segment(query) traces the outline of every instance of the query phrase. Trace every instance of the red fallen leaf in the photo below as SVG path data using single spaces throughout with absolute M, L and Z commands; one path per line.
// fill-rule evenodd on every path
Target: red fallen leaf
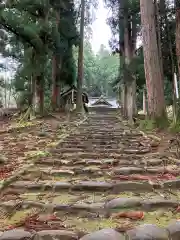
M 144 219 L 144 212 L 140 211 L 133 211 L 129 212 L 121 212 L 113 216 L 113 218 L 128 218 L 134 220 L 140 220 Z
M 54 220 L 57 220 L 58 218 L 53 214 L 49 216 L 48 215 L 48 220 L 52 220 L 50 221 Z
M 16 227 L 14 225 L 10 225 L 6 228 L 8 230 L 12 230 Z
M 114 179 L 123 180 L 129 180 L 131 178 L 128 176 L 123 175 L 120 175 L 113 177 Z
M 149 176 L 137 174 L 133 174 L 132 176 L 132 180 L 149 180 L 152 178 Z

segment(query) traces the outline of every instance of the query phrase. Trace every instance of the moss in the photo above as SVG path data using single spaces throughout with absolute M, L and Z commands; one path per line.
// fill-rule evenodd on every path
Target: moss
M 25 153 L 25 157 L 30 158 L 42 157 L 46 157 L 51 155 L 50 152 L 46 151 L 30 151 Z
M 21 198 L 28 201 L 34 201 L 38 199 L 38 197 L 39 193 L 25 193 L 21 195 L 20 194 L 20 198 Z
M 10 218 L 6 217 L 4 220 L 2 216 L 1 215 L 0 224 L 0 228 L 1 230 L 5 229 L 11 225 L 14 225 L 24 220 L 27 216 L 33 214 L 31 213 L 35 211 L 35 208 L 34 210 L 30 209 L 32 210 L 24 210 L 16 211 Z
M 139 125 L 140 129 L 147 131 L 151 131 L 155 129 L 164 129 L 168 127 L 169 126 L 169 122 L 168 122 L 167 118 L 166 118 L 160 117 L 162 118 L 150 119 L 146 118 L 145 120 L 141 120 L 139 121 Z
M 107 228 L 114 228 L 118 226 L 121 220 L 118 221 L 118 223 L 115 221 L 111 219 L 100 219 L 102 220 L 97 219 L 81 218 L 69 218 L 66 222 L 67 225 L 70 225 L 77 226 L 77 229 L 81 231 L 90 232 L 96 231 L 100 229 Z M 121 221 L 124 222 L 124 220 Z
M 154 122 L 155 120 L 155 124 L 156 128 L 161 129 L 165 129 L 169 126 L 169 122 L 167 117 L 165 114 L 161 117 L 159 117 L 155 118 Z
M 155 122 L 152 120 L 144 119 L 146 120 L 140 120 L 140 124 L 139 125 L 140 129 L 148 131 L 150 131 L 154 129 L 155 129 Z
M 176 123 L 172 122 L 171 123 L 169 127 L 170 132 L 175 133 L 179 133 L 180 131 L 180 121 L 178 118 L 178 121 Z
M 170 211 L 158 210 L 160 211 L 156 211 L 148 213 L 145 214 L 145 217 L 143 221 L 144 222 L 148 224 L 155 224 L 162 227 L 166 227 L 173 219 L 175 220 L 179 219 L 180 215 L 178 212 L 178 214 L 174 214 Z
M 55 204 L 68 204 L 70 201 L 75 199 L 76 197 L 76 196 L 66 193 L 62 193 L 62 194 L 53 198 L 52 203 Z

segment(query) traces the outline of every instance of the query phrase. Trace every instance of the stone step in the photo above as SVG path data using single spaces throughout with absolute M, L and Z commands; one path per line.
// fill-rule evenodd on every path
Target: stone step
M 107 139 L 107 137 L 114 138 L 131 138 L 133 137 L 137 139 L 137 137 L 143 137 L 140 135 L 141 136 L 133 134 L 126 135 L 128 134 L 124 135 L 123 133 L 119 133 L 105 132 L 99 132 L 89 131 L 85 131 L 84 133 L 82 132 L 78 134 L 76 134 L 77 139 L 78 138 L 81 137 L 85 136 L 83 137 L 87 136 L 93 138 L 102 138 L 106 137 Z
M 85 233 L 81 231 L 74 230 L 73 232 L 71 228 L 68 230 L 56 228 L 54 229 L 43 230 L 36 227 L 33 232 L 22 229 L 9 230 L 2 232 L 1 236 L 1 240 L 13 239 L 15 240 L 30 239 L 35 240 L 55 239 L 78 240 L 78 239 L 83 240 L 110 240 L 108 239 L 116 240 L 120 240 L 131 239 L 129 240 L 137 239 L 136 237 L 137 235 L 139 240 L 149 239 L 164 240 L 170 240 L 168 239 L 176 240 L 180 239 L 180 223 L 178 220 L 166 225 L 166 227 L 161 227 L 155 224 L 151 224 L 141 225 L 133 227 L 129 227 L 129 230 L 121 228 L 113 228 L 108 227 L 99 229 L 99 225 L 97 225 L 97 230 Z M 80 221 L 79 222 L 79 226 L 81 226 Z
M 70 150 L 70 151 L 65 153 L 61 153 L 60 150 L 56 149 L 53 149 L 49 151 L 53 154 L 53 156 L 57 158 L 58 157 L 62 159 L 71 158 L 71 157 L 78 158 L 83 158 L 81 159 L 89 158 L 93 159 L 106 158 L 122 159 L 122 157 L 124 153 L 127 154 L 136 156 L 152 152 L 150 148 L 146 148 L 138 149 L 129 148 L 129 149 L 118 150 L 115 152 L 110 150 L 107 152 L 106 152 L 102 150 L 94 152 L 91 151 L 87 152 L 79 152 L 79 148 L 76 152 Z
M 46 210 L 51 209 L 52 212 L 65 212 L 69 214 L 73 214 L 78 215 L 81 211 L 85 211 L 91 213 L 96 213 L 98 217 L 100 214 L 104 216 L 109 215 L 110 217 L 112 213 L 127 209 L 139 209 L 142 211 L 150 212 L 160 208 L 162 209 L 165 208 L 173 208 L 175 211 L 179 205 L 179 201 L 177 200 L 172 200 L 174 199 L 169 200 L 157 198 L 153 199 L 146 199 L 142 200 L 142 199 L 137 197 L 135 198 L 116 198 L 109 201 L 104 200 L 106 201 L 91 203 L 80 202 L 74 203 L 69 203 L 63 204 L 59 203 L 53 204 L 55 203 L 45 203 L 37 201 L 33 201 L 23 200 L 21 202 L 21 208 L 23 209 L 34 208 Z M 0 207 L 5 208 L 10 208 L 14 207 L 19 204 L 15 201 L 9 201 L 5 202 L 0 202 Z
M 62 176 L 85 175 L 83 174 L 90 176 L 104 176 L 113 177 L 118 180 L 118 176 L 124 175 L 129 177 L 130 178 L 136 177 L 135 173 L 136 174 L 140 174 L 139 177 L 149 176 L 150 179 L 152 174 L 159 175 L 160 176 L 158 177 L 163 179 L 163 175 L 166 174 L 172 174 L 174 177 L 179 175 L 180 173 L 180 169 L 177 167 L 175 170 L 174 166 L 162 167 L 149 167 L 145 168 L 139 167 L 126 166 L 122 167 L 111 167 L 111 168 L 107 166 L 84 166 L 83 164 L 80 166 L 75 166 L 61 167 L 61 169 L 55 169 L 54 167 L 50 168 L 44 168 L 28 169 L 27 171 L 28 173 L 39 172 L 53 176 Z
M 144 138 L 142 134 L 136 130 L 124 125 L 114 114 L 107 115 L 107 113 L 95 114 L 96 115 L 89 114 L 88 119 L 82 124 L 56 147 L 51 150 L 51 154 L 45 157 L 43 156 L 38 158 L 32 167 L 25 171 L 22 175 L 18 176 L 18 181 L 13 182 L 1 192 L 0 201 L 0 208 L 1 212 L 10 211 L 14 219 L 22 215 L 22 212 L 28 214 L 35 211 L 40 219 L 52 213 L 59 217 L 59 220 L 54 222 L 45 220 L 40 223 L 38 222 L 29 221 L 17 227 L 28 229 L 35 231 L 44 230 L 40 237 L 36 234 L 28 238 L 27 236 L 18 240 L 24 239 L 43 240 L 47 239 L 47 234 L 46 229 L 50 235 L 52 229 L 59 232 L 53 233 L 52 239 L 62 239 L 71 240 L 80 239 L 79 235 L 68 232 L 67 234 L 60 232 L 61 228 L 72 231 L 77 230 L 92 231 L 107 227 L 114 227 L 122 230 L 129 224 L 135 228 L 141 238 L 135 237 L 131 239 L 155 239 L 166 240 L 166 234 L 162 229 L 163 237 L 151 237 L 156 231 L 162 231 L 158 227 L 146 229 L 147 235 L 142 233 L 143 231 L 135 226 L 141 222 L 157 223 L 157 221 L 168 224 L 172 218 L 179 218 L 179 196 L 180 181 L 177 177 L 179 174 L 179 160 L 172 160 L 165 157 L 160 153 L 152 154 L 155 150 L 151 148 L 151 139 Z M 114 230 L 110 230 L 115 234 L 112 238 L 107 234 L 101 236 L 101 232 L 94 233 L 98 240 L 119 239 L 124 239 L 123 235 L 118 233 Z M 135 213 L 142 215 L 138 218 L 124 216 L 119 216 L 124 213 Z M 9 222 L 10 217 L 6 218 L 1 217 L 0 226 Z M 85 236 L 82 240 L 96 240 L 91 233 L 92 238 Z M 10 239 L 6 236 L 2 238 L 3 234 L 0 234 L 0 240 Z M 132 232 L 127 231 L 125 235 L 132 236 Z M 12 214 L 16 208 L 16 217 Z M 166 214 L 159 217 L 159 212 Z M 9 192 L 14 191 L 14 195 Z M 15 239 L 13 234 L 11 239 Z
M 93 147 L 89 146 L 89 147 L 85 149 L 81 148 L 63 148 L 60 146 L 59 148 L 57 147 L 49 151 L 52 153 L 68 153 L 83 154 L 83 153 L 88 154 L 93 152 L 91 151 L 95 151 L 98 156 L 99 152 L 101 154 L 107 153 L 120 154 L 124 152 L 124 150 L 113 148 L 115 149 L 105 148 Z M 138 152 L 139 150 L 137 149 L 136 151 Z
M 36 163 L 40 165 L 48 165 L 52 166 L 56 165 L 61 166 L 74 166 L 79 165 L 88 166 L 92 165 L 99 166 L 135 166 L 133 167 L 141 166 L 145 167 L 152 166 L 162 166 L 165 164 L 163 163 L 170 164 L 171 164 L 179 166 L 180 162 L 179 160 L 173 162 L 169 159 L 150 159 L 145 159 L 138 157 L 136 158 L 138 159 L 132 159 L 128 157 L 122 156 L 122 157 L 120 160 L 112 158 L 92 159 L 85 158 L 83 159 L 78 159 L 73 157 L 65 160 L 58 159 L 50 157 L 45 159 L 38 159 Z
M 115 140 L 107 139 L 108 140 L 98 139 L 88 139 L 84 137 L 85 138 L 79 138 L 81 139 L 77 138 L 75 140 L 75 137 L 69 137 L 65 140 L 67 141 L 64 141 L 60 144 L 59 145 L 63 144 L 64 143 L 76 144 L 77 145 L 92 144 L 99 145 L 97 144 L 101 145 L 110 144 L 108 145 L 115 144 L 119 144 L 120 142 L 120 140 L 119 139 Z
M 121 144 L 100 144 L 102 145 L 98 144 L 99 145 L 95 144 L 92 144 L 89 142 L 83 144 L 82 142 L 82 144 L 78 144 L 74 142 L 72 144 L 71 142 L 65 143 L 64 142 L 60 144 L 56 147 L 59 148 L 69 148 L 74 149 L 76 148 L 84 150 L 95 150 L 97 148 L 106 149 L 104 150 L 109 149 L 116 149 L 121 148 L 119 147 L 123 145 Z
M 114 129 L 113 125 L 112 127 L 107 127 L 109 128 L 105 127 L 104 128 L 100 126 L 99 126 L 92 128 L 94 127 L 87 127 L 89 126 L 85 127 L 82 126 L 77 129 L 80 131 L 82 131 L 82 133 L 86 131 L 87 132 L 91 134 L 92 132 L 92 134 L 96 133 L 101 134 L 105 133 L 106 134 L 114 134 L 114 132 L 117 136 L 118 134 L 123 135 L 123 133 L 124 131 L 120 129 Z
M 103 134 L 100 136 L 95 136 L 86 134 L 82 135 L 83 134 L 79 135 L 72 135 L 67 138 L 66 141 L 74 141 L 76 137 L 77 141 L 92 141 L 97 142 L 101 141 L 112 142 L 110 141 L 115 142 L 121 142 L 125 141 L 124 142 L 128 141 L 129 142 L 133 142 L 133 138 L 135 142 L 139 142 L 141 141 L 142 143 L 142 140 L 137 140 L 136 136 L 135 138 L 131 137 L 131 140 L 128 139 L 130 138 L 119 136 L 108 136 L 104 134 Z
M 146 181 L 107 181 L 109 182 L 101 181 L 77 181 L 73 182 L 43 181 L 34 182 L 28 181 L 18 181 L 14 183 L 13 182 L 10 186 L 15 189 L 24 189 L 28 191 L 53 191 L 55 192 L 71 190 L 72 191 L 89 191 L 100 192 L 109 191 L 113 193 L 127 192 L 131 191 L 132 192 L 144 191 L 144 192 L 148 191 L 152 191 L 154 188 L 161 189 L 167 189 L 169 188 L 174 189 L 178 189 L 180 186 L 180 179 L 175 179 L 177 180 L 170 180 L 162 182 L 157 183 L 159 182 L 154 183 Z

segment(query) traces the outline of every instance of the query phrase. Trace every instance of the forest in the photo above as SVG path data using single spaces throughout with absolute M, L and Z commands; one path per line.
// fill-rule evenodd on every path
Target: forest
M 77 111 L 82 112 L 82 91 L 86 91 L 90 97 L 103 95 L 117 97 L 122 107 L 122 115 L 132 121 L 140 109 L 147 113 L 148 118 L 156 122 L 168 122 L 166 107 L 172 105 L 173 113 L 173 122 L 177 123 L 178 115 L 178 78 L 180 70 L 180 58 L 179 54 L 180 44 L 180 15 L 179 10 L 180 6 L 178 1 L 158 0 L 153 1 L 147 0 L 104 0 L 105 7 L 109 10 L 110 15 L 107 19 L 107 24 L 111 27 L 112 37 L 109 42 L 111 52 L 102 45 L 96 55 L 93 51 L 90 41 L 93 18 L 92 10 L 96 10 L 98 6 L 98 1 L 84 0 L 79 1 L 65 0 L 58 1 L 54 0 L 33 1 L 25 0 L 7 0 L 0 3 L 0 54 L 5 58 L 15 61 L 17 67 L 14 75 L 10 82 L 6 83 L 2 77 L 1 82 L 1 89 L 9 88 L 19 106 L 27 105 L 33 113 L 37 111 L 42 116 L 47 109 L 55 110 L 60 108 L 58 98 L 60 92 L 73 85 L 77 86 Z M 3 62 L 0 66 L 1 72 L 5 66 Z M 137 48 L 138 41 L 143 43 Z

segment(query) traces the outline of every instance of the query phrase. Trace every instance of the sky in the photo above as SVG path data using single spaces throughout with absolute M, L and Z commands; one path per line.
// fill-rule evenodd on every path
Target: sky
M 103 0 L 99 0 L 99 3 L 98 8 L 96 12 L 96 19 L 93 23 L 92 26 L 93 36 L 91 41 L 92 45 L 93 51 L 96 52 L 99 50 L 101 44 L 105 45 L 105 46 L 109 47 L 108 41 L 110 40 L 111 36 L 111 31 L 109 27 L 106 23 L 106 20 L 108 16 L 108 10 L 104 7 Z

